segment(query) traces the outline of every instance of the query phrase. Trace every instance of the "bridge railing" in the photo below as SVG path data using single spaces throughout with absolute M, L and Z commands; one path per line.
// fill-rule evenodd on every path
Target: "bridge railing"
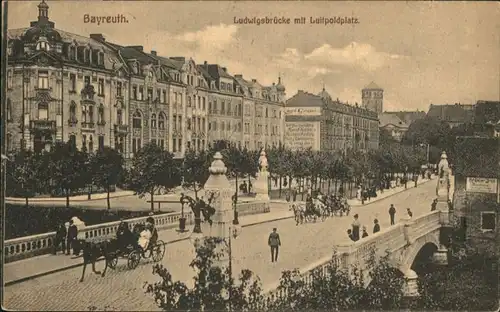
M 6 262 L 10 262 L 48 253 L 52 252 L 56 238 L 56 231 L 11 239 L 4 241 L 4 258 Z M 87 226 L 78 233 L 78 238 L 91 238 L 115 235 L 118 226 L 120 221 L 111 222 Z M 178 227 L 181 216 L 181 212 L 161 214 L 152 216 L 155 221 L 155 225 L 158 230 L 172 229 Z M 247 215 L 270 212 L 269 203 L 258 201 L 237 204 L 240 215 Z M 126 219 L 131 229 L 138 223 L 145 223 L 147 216 L 138 218 Z M 186 219 L 186 224 L 190 225 L 194 224 L 194 217 L 192 211 L 188 211 L 183 214 Z
M 400 249 L 406 246 L 410 241 L 427 234 L 439 228 L 448 215 L 448 211 L 433 211 L 414 219 L 406 219 L 399 223 L 377 233 L 353 243 L 339 245 L 334 247 L 337 253 L 336 261 L 340 268 L 351 272 L 354 265 L 365 272 L 365 283 L 369 283 L 369 278 L 367 272 L 367 260 L 371 257 L 373 251 L 376 261 L 385 256 L 392 251 Z M 332 256 L 327 256 L 308 266 L 301 269 L 299 279 L 309 286 L 313 281 L 313 272 L 317 272 L 323 276 L 328 274 L 327 269 L 333 258 Z M 256 307 L 261 309 L 280 299 L 286 299 L 287 294 L 286 290 L 279 289 L 279 283 L 270 284 L 265 290 L 265 302 L 264 307 Z

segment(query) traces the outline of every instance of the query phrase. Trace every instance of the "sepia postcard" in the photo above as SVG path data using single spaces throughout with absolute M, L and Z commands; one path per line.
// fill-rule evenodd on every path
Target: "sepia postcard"
M 499 2 L 355 1 L 2 1 L 1 88 L 1 131 L 2 309 L 9 311 L 378 311 L 498 311 L 500 305 L 500 7 Z

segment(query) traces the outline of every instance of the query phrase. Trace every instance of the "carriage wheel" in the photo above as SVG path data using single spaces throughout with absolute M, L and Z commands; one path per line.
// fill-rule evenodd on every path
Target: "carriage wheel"
M 111 269 L 115 269 L 117 265 L 118 261 L 118 254 L 116 253 L 114 253 L 112 257 L 108 260 L 108 265 Z
M 165 253 L 165 243 L 162 241 L 160 240 L 159 239 L 153 247 L 152 246 L 151 255 L 154 262 L 157 262 L 162 261 Z
M 135 250 L 131 252 L 128 257 L 128 268 L 130 269 L 134 269 L 138 266 L 141 256 L 141 254 L 137 251 Z

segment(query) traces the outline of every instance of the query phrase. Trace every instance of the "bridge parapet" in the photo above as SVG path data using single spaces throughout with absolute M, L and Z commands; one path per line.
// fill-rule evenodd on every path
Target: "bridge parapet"
M 56 232 L 49 232 L 40 234 L 10 239 L 4 242 L 4 258 L 6 262 L 10 262 L 49 253 L 53 250 L 54 242 L 56 238 Z M 115 236 L 119 221 L 110 222 L 88 226 L 78 232 L 79 237 L 88 238 L 110 236 Z M 172 229 L 178 227 L 181 212 L 161 214 L 152 216 L 155 220 L 155 225 L 158 230 Z M 269 203 L 256 201 L 251 201 L 238 204 L 238 209 L 241 215 L 248 215 L 252 214 L 265 213 L 270 211 Z M 140 217 L 126 220 L 131 228 L 136 224 L 145 222 L 148 217 Z M 191 211 L 184 212 L 187 224 L 193 225 L 194 217 Z

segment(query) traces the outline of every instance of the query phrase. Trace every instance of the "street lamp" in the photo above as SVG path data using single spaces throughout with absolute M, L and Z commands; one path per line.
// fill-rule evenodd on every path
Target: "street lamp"
M 195 213 L 195 225 L 191 234 L 189 238 L 195 249 L 197 249 L 203 244 L 204 236 L 201 229 L 201 218 L 199 215 L 199 210 L 198 213 Z

